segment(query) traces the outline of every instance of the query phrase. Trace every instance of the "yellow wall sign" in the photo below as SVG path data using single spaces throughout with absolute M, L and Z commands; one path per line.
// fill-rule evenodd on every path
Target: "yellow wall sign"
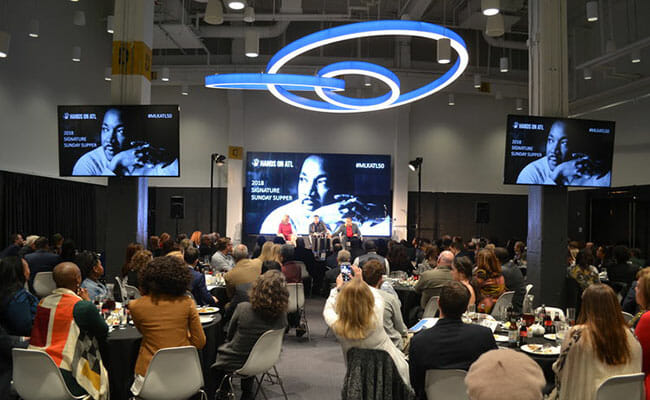
M 229 146 L 229 154 L 228 156 L 230 159 L 241 160 L 243 159 L 243 147 L 237 146 Z
M 119 41 L 114 41 L 112 51 L 112 74 L 133 75 L 141 75 L 151 81 L 152 50 L 142 41 L 127 42 Z

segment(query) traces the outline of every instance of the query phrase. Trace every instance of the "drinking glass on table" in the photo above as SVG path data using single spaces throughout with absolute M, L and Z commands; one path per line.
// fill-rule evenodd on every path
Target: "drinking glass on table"
M 572 307 L 568 307 L 566 311 L 566 319 L 570 326 L 571 326 L 575 325 L 576 317 L 576 309 Z

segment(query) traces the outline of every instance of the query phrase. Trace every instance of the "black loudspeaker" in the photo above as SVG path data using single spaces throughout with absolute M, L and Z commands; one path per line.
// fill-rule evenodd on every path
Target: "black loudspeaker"
M 184 196 L 170 196 L 170 218 L 175 219 L 184 219 Z
M 489 223 L 489 203 L 487 202 L 477 202 L 475 206 L 475 222 L 478 223 Z

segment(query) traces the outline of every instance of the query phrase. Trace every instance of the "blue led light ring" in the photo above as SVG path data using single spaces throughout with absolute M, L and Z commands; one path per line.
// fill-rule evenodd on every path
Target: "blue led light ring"
M 238 89 L 261 90 L 267 90 L 269 84 L 278 84 L 291 90 L 302 91 L 313 91 L 317 88 L 322 88 L 328 90 L 345 90 L 345 81 L 340 79 L 305 75 L 279 74 L 264 74 L 242 73 L 240 74 L 216 74 L 205 77 L 205 86 L 211 88 Z
M 331 64 L 323 68 L 318 72 L 318 76 L 331 78 L 331 77 L 343 75 L 358 75 L 365 76 L 380 80 L 386 84 L 390 89 L 389 93 L 379 96 L 371 98 L 354 98 L 334 93 L 320 88 L 316 88 L 316 92 L 322 99 L 331 104 L 337 105 L 344 108 L 356 109 L 362 111 L 368 108 L 391 104 L 400 96 L 400 80 L 393 72 L 382 66 L 366 62 L 354 61 L 348 61 Z

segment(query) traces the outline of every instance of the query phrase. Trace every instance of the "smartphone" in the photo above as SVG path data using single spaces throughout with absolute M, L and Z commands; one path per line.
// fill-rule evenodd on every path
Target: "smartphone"
M 350 281 L 352 278 L 352 273 L 351 266 L 348 264 L 344 264 L 340 266 L 340 270 L 343 278 L 343 281 L 346 282 Z

